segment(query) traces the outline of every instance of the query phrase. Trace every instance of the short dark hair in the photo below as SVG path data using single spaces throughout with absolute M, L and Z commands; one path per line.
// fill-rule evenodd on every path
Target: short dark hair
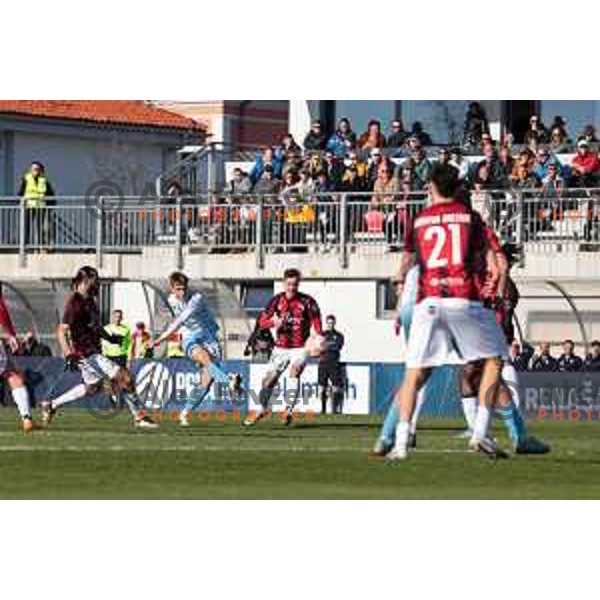
M 594 346 L 600 346 L 600 340 L 593 340 L 591 343 L 592 348 Z
M 122 309 L 116 308 L 117 309 L 113 309 L 113 314 L 115 313 L 119 313 L 122 317 L 123 315 L 124 314 Z
M 447 164 L 436 163 L 432 169 L 430 178 L 431 182 L 436 188 L 440 195 L 445 198 L 451 198 L 455 196 L 458 190 L 460 184 L 458 171 L 454 166 Z
M 286 279 L 293 278 L 297 279 L 301 279 L 301 274 L 299 270 L 295 268 L 289 268 L 284 271 L 283 278 Z
M 169 282 L 170 286 L 181 285 L 187 287 L 189 283 L 189 279 L 184 273 L 179 271 L 174 271 L 169 277 Z
M 568 343 L 574 346 L 575 345 L 573 340 L 571 339 L 565 339 L 562 343 L 562 344 L 566 344 Z
M 326 316 L 326 321 L 329 320 L 337 321 L 336 316 L 332 314 L 330 314 Z

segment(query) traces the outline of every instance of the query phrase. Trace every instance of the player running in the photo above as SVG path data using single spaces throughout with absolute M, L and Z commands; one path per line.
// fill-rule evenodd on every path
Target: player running
M 116 364 L 111 360 L 102 355 L 101 340 L 104 339 L 114 344 L 120 344 L 123 340 L 121 336 L 110 334 L 102 327 L 98 305 L 99 277 L 97 270 L 92 267 L 84 266 L 78 270 L 72 282 L 72 292 L 67 299 L 61 323 L 58 328 L 58 340 L 66 361 L 65 369 L 81 373 L 83 382 L 69 390 L 57 398 L 44 401 L 41 405 L 43 423 L 49 425 L 58 409 L 62 406 L 103 390 L 103 382 L 108 379 L 113 394 L 121 396 L 130 411 L 134 426 L 141 429 L 155 429 L 157 424 L 143 414 L 143 407 L 136 393 L 134 380 L 129 370 Z
M 182 337 L 182 346 L 186 355 L 199 366 L 200 374 L 200 382 L 190 395 L 180 415 L 180 426 L 187 427 L 190 423 L 190 417 L 194 409 L 201 404 L 209 392 L 215 380 L 220 384 L 227 386 L 233 395 L 241 392 L 241 376 L 237 373 L 228 375 L 218 366 L 223 356 L 218 337 L 219 327 L 214 318 L 201 293 L 189 291 L 189 279 L 183 272 L 173 272 L 169 278 L 169 304 L 175 316 L 173 321 L 160 336 L 149 344 L 153 348 L 168 340 L 174 333 L 179 332 Z
M 488 246 L 481 217 L 456 198 L 459 188 L 458 172 L 453 166 L 437 164 L 432 171 L 430 186 L 431 205 L 421 211 L 407 229 L 405 248 L 398 283 L 401 287 L 416 258 L 419 266 L 419 293 L 410 334 L 406 362 L 406 375 L 398 396 L 400 419 L 397 429 L 395 446 L 387 456 L 393 461 L 407 458 L 410 423 L 414 411 L 416 396 L 433 367 L 445 364 L 462 364 L 483 359 L 483 369 L 479 394 L 479 404 L 470 445 L 472 449 L 497 457 L 507 457 L 488 436 L 492 409 L 495 405 L 500 381 L 501 360 L 507 352 L 502 333 L 491 312 L 485 309 L 480 300 L 477 283 L 476 260 L 483 258 L 492 283 L 498 280 L 499 270 L 495 256 Z
M 15 354 L 19 351 L 20 345 L 16 335 L 16 331 L 0 290 L 0 326 L 7 335 L 7 340 L 0 340 L 0 377 L 4 378 L 12 392 L 13 399 L 16 405 L 21 419 L 23 431 L 26 433 L 33 431 L 34 425 L 31 414 L 31 409 L 29 393 L 25 384 L 24 378 L 22 373 L 11 365 L 10 360 L 10 354 Z
M 259 397 L 259 406 L 250 410 L 244 422 L 244 426 L 252 426 L 263 417 L 271 399 L 272 392 L 282 375 L 289 367 L 288 386 L 285 399 L 284 422 L 287 426 L 292 421 L 294 408 L 299 400 L 300 378 L 306 364 L 308 353 L 305 346 L 313 330 L 318 336 L 322 336 L 322 323 L 320 309 L 315 299 L 299 291 L 301 275 L 297 269 L 291 268 L 284 272 L 283 281 L 284 291 L 272 297 L 266 308 L 259 318 L 261 328 L 276 329 L 276 341 L 267 373 L 262 382 L 262 387 Z

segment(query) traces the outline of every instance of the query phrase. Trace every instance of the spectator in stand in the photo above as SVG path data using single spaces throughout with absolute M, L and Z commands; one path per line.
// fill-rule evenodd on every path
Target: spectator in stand
M 538 145 L 543 144 L 548 142 L 548 131 L 537 115 L 532 115 L 530 119 L 530 128 L 525 134 L 523 143 L 533 149 L 536 149 Z
M 488 179 L 490 186 L 495 189 L 503 187 L 505 182 L 503 170 L 498 160 L 498 156 L 496 150 L 491 143 L 486 143 L 483 149 L 483 153 L 484 159 L 476 165 L 473 176 L 473 180 L 479 171 L 480 164 L 485 163 L 487 166 L 489 175 Z
M 261 178 L 254 186 L 252 190 L 254 194 L 265 196 L 276 195 L 279 193 L 281 184 L 279 180 L 275 176 L 273 166 L 269 164 L 267 164 L 264 169 Z
M 550 353 L 550 342 L 542 342 L 540 345 L 540 353 L 532 358 L 531 371 L 538 372 L 554 372 L 558 370 L 558 362 Z
M 51 215 L 48 210 L 50 199 L 56 194 L 46 174 L 44 165 L 38 161 L 34 161 L 21 180 L 18 196 L 24 198 L 25 212 L 25 231 L 26 243 L 32 243 L 39 246 L 44 245 L 50 245 L 52 241 Z
M 421 146 L 429 146 L 433 144 L 432 138 L 428 133 L 424 131 L 422 124 L 418 121 L 414 121 L 410 135 L 410 136 L 416 138 L 419 142 Z
M 333 203 L 333 199 L 330 193 L 334 191 L 334 187 L 328 179 L 325 172 L 321 172 L 314 184 L 314 194 L 310 201 L 314 204 L 318 203 L 315 209 L 317 224 L 318 241 L 320 245 L 319 251 L 324 252 L 328 252 L 331 248 L 330 239 L 337 239 L 339 233 L 338 228 L 338 207 Z
M 555 162 L 548 165 L 547 173 L 542 182 L 542 187 L 541 194 L 543 198 L 558 198 L 560 197 L 565 186 L 565 183 Z
M 571 164 L 572 180 L 573 187 L 594 187 L 597 183 L 598 174 L 600 171 L 600 164 L 597 153 L 591 151 L 589 142 L 585 139 L 580 139 L 577 145 L 577 154 L 573 159 Z
M 591 372 L 596 372 L 600 371 L 600 341 L 594 340 L 591 344 L 591 353 L 587 355 L 584 365 L 584 370 Z
M 316 152 L 311 152 L 308 156 L 304 163 L 304 167 L 308 172 L 312 179 L 316 179 L 321 172 L 325 172 L 325 161 L 323 157 L 320 153 Z
M 299 171 L 299 180 L 297 184 L 298 189 L 300 196 L 303 201 L 308 201 L 315 192 L 315 183 L 311 177 L 309 171 L 304 168 Z M 325 175 L 323 172 L 321 175 Z
M 357 141 L 356 138 L 356 134 L 352 131 L 350 121 L 344 117 L 339 120 L 337 128 L 335 132 L 329 139 L 326 145 L 326 150 L 332 152 L 336 158 L 341 159 L 345 157 L 351 150 L 355 149 Z
M 427 157 L 424 147 L 420 147 L 414 151 L 411 157 L 414 163 L 414 169 L 413 190 L 424 190 L 428 184 L 431 172 L 433 166 Z
M 596 136 L 596 131 L 594 126 L 590 124 L 585 127 L 579 139 L 583 139 L 587 141 L 590 146 L 596 144 L 600 141 Z
M 569 138 L 568 133 L 566 127 L 566 121 L 559 115 L 554 117 L 553 121 L 549 128 L 550 132 L 550 138 L 553 132 L 558 133 L 564 142 L 568 142 Z
M 519 153 L 517 160 L 514 165 L 510 178 L 512 184 L 525 189 L 531 189 L 539 186 L 540 182 L 534 172 L 533 167 L 535 158 L 535 154 L 528 147 Z
M 281 156 L 276 156 L 274 151 L 270 146 L 264 149 L 262 154 L 257 155 L 255 162 L 250 172 L 249 176 L 252 183 L 254 186 L 261 179 L 266 166 L 270 166 L 274 178 L 280 179 L 282 175 L 282 168 L 283 162 Z
M 578 356 L 574 354 L 574 342 L 569 339 L 563 341 L 562 345 L 563 349 L 563 354 L 558 358 L 557 365 L 558 371 L 565 372 L 578 372 L 582 370 L 583 366 L 583 360 Z
M 458 170 L 459 174 L 459 179 L 463 180 L 467 179 L 470 171 L 470 165 L 469 161 L 464 158 L 461 148 L 455 147 L 450 150 L 450 164 Z
M 225 186 L 223 190 L 224 195 L 232 197 L 238 197 L 246 195 L 250 193 L 252 189 L 252 183 L 249 176 L 240 168 L 236 167 L 233 171 L 233 177 Z
M 438 155 L 438 163 L 443 164 L 449 164 L 450 162 L 450 152 L 448 148 L 444 147 L 443 147 L 439 150 Z
M 553 127 L 550 131 L 550 136 L 549 147 L 550 151 L 556 154 L 560 153 L 564 153 L 568 151 L 568 139 L 561 128 L 557 127 Z
M 561 166 L 559 161 L 555 155 L 551 154 L 546 146 L 540 146 L 537 153 L 536 163 L 534 167 L 534 173 L 538 180 L 543 182 L 547 176 L 550 165 L 553 165 L 560 170 Z
M 402 121 L 399 119 L 394 119 L 391 124 L 391 129 L 392 133 L 388 136 L 387 143 L 387 147 L 394 149 L 399 149 L 403 148 L 409 136 L 408 132 L 405 131 Z
M 478 148 L 482 140 L 482 136 L 489 133 L 489 126 L 487 117 L 484 108 L 477 102 L 471 102 L 468 107 L 465 119 L 463 138 L 463 144 L 467 147 L 474 148 Z
M 340 186 L 344 168 L 340 160 L 336 158 L 334 153 L 330 151 L 325 152 L 323 170 L 334 189 L 338 189 Z
M 407 158 L 402 164 L 400 168 L 400 187 L 404 198 L 407 199 L 410 197 L 410 193 L 416 190 L 415 175 L 415 164 L 413 158 Z
M 381 132 L 381 125 L 379 121 L 375 120 L 369 121 L 367 130 L 358 138 L 358 147 L 363 150 L 370 150 L 376 148 L 380 149 L 386 146 L 386 141 L 385 137 Z
M 392 203 L 396 201 L 396 195 L 400 192 L 399 182 L 397 178 L 393 176 L 393 171 L 392 164 L 386 159 L 384 159 L 379 162 L 377 170 L 377 176 L 374 182 L 373 191 L 374 194 L 373 199 L 381 203 Z
M 497 173 L 495 184 L 500 188 L 507 187 L 509 183 L 511 174 L 514 167 L 514 158 L 512 157 L 510 147 L 506 146 L 501 146 L 499 152 L 498 158 Z
M 326 133 L 324 133 L 321 121 L 317 120 L 312 123 L 310 132 L 306 136 L 304 140 L 304 149 L 307 151 L 324 151 L 327 143 Z
M 285 179 L 287 172 L 292 171 L 296 173 L 303 167 L 304 163 L 301 149 L 294 142 L 294 145 L 290 145 L 288 149 L 284 153 L 282 172 L 282 178 Z
M 339 191 L 346 192 L 362 192 L 367 189 L 366 170 L 366 165 L 363 163 L 358 163 L 356 156 L 355 156 L 349 160 L 349 164 L 345 166 L 340 184 Z
M 368 186 L 371 191 L 379 174 L 379 169 L 381 165 L 385 159 L 383 152 L 381 148 L 373 148 L 371 151 L 367 171 L 367 178 Z
M 282 137 L 279 149 L 279 151 L 282 155 L 282 158 L 285 160 L 290 153 L 294 155 L 302 154 L 302 149 L 295 140 L 291 133 L 287 133 Z

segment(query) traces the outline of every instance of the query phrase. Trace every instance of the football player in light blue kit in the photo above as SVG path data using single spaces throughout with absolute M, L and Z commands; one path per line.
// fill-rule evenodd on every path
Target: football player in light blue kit
M 220 368 L 219 363 L 222 358 L 222 352 L 218 337 L 219 327 L 214 318 L 201 293 L 189 291 L 189 278 L 181 272 L 173 272 L 169 278 L 170 293 L 168 302 L 176 317 L 162 334 L 151 343 L 152 348 L 166 341 L 174 333 L 179 331 L 182 336 L 182 344 L 185 355 L 195 362 L 199 367 L 201 375 L 199 385 L 192 391 L 180 416 L 180 426 L 189 426 L 189 418 L 192 412 L 206 397 L 214 381 L 227 386 L 233 394 L 240 391 L 241 379 L 238 373 L 229 375 Z
M 399 302 L 396 323 L 396 332 L 399 336 L 402 329 L 406 343 L 408 340 L 414 307 L 416 303 L 418 290 L 419 267 L 415 266 L 408 273 L 406 277 Z M 399 413 L 397 403 L 392 400 L 381 429 L 380 435 L 371 454 L 378 457 L 384 457 L 393 447 L 395 443 L 396 428 L 399 421 Z M 427 392 L 427 383 L 419 391 L 414 412 L 410 426 L 409 441 L 409 447 L 415 448 L 416 444 L 416 430 L 418 418 Z

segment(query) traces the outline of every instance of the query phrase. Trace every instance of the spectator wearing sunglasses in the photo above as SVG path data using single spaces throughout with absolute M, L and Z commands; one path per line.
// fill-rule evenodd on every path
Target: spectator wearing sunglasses
M 327 138 L 323 130 L 321 121 L 317 120 L 312 123 L 311 129 L 304 139 L 304 149 L 307 151 L 322 151 L 326 148 Z

